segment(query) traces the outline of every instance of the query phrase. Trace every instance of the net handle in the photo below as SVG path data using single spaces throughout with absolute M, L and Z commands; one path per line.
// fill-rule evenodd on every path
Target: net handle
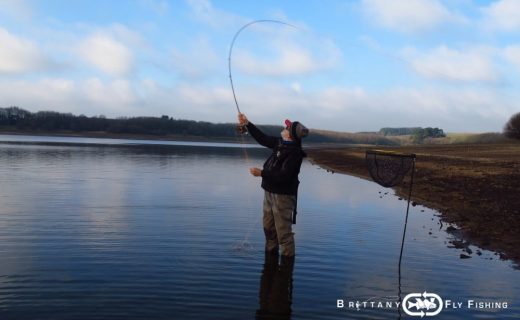
M 402 302 L 401 297 L 402 292 L 401 288 L 401 270 L 403 254 L 404 245 L 406 236 L 407 224 L 408 220 L 410 203 L 412 194 L 412 189 L 414 180 L 415 164 L 415 158 L 413 158 L 412 167 L 411 178 L 409 190 L 407 207 L 404 226 L 400 251 L 398 266 L 398 289 L 399 301 Z

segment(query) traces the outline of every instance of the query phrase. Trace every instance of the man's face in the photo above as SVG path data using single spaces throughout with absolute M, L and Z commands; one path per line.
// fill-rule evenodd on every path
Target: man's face
M 281 136 L 283 140 L 287 141 L 291 141 L 292 139 L 290 138 L 290 134 L 288 130 L 286 129 L 288 128 L 284 128 L 281 132 Z

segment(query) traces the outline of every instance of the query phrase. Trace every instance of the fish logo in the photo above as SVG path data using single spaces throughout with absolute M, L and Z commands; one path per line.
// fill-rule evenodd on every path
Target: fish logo
M 425 316 L 434 316 L 438 314 L 442 311 L 443 306 L 443 302 L 441 298 L 437 294 L 431 293 L 427 293 L 426 291 L 422 293 L 413 293 L 409 294 L 403 299 L 402 306 L 405 313 L 411 316 L 420 316 L 421 318 Z
M 408 309 L 415 308 L 418 310 L 424 309 L 428 310 L 437 308 L 437 306 L 435 302 L 435 298 L 425 299 L 422 300 L 415 297 L 416 303 L 411 303 L 413 302 L 408 301 Z

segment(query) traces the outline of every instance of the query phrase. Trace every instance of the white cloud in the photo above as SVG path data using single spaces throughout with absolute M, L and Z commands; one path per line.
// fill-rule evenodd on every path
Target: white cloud
M 484 17 L 484 26 L 488 29 L 494 30 L 509 31 L 520 31 L 520 1 L 516 0 L 500 0 L 492 3 L 487 7 L 483 7 L 482 10 Z
M 191 42 L 188 48 L 182 50 L 176 49 L 172 49 L 171 63 L 174 69 L 184 78 L 201 78 L 215 73 L 222 64 L 222 59 L 217 55 L 215 50 L 209 40 L 205 37 L 199 37 Z
M 286 47 L 281 49 L 276 60 L 266 59 L 259 56 L 244 52 L 237 52 L 236 59 L 237 68 L 245 72 L 252 74 L 273 76 L 290 75 L 297 75 L 312 72 L 320 69 L 320 65 L 313 58 L 309 52 L 302 48 Z
M 73 81 L 66 79 L 49 79 L 45 78 L 36 82 L 24 81 L 4 81 L 0 82 L 0 105 L 6 106 L 15 105 L 26 108 L 50 109 L 47 107 L 52 107 L 64 100 L 69 100 L 74 94 L 75 90 L 75 86 Z
M 308 32 L 304 32 L 300 30 L 295 30 L 280 32 L 284 30 L 269 29 L 269 34 L 264 33 L 260 36 L 254 34 L 239 44 L 238 48 L 235 48 L 233 54 L 233 64 L 237 69 L 250 74 L 269 76 L 287 76 L 314 73 L 330 69 L 336 67 L 341 63 L 342 55 L 341 50 L 336 46 L 334 42 L 328 39 L 314 37 Z M 254 45 L 248 45 L 252 40 L 254 40 Z
M 331 91 L 318 94 L 312 97 L 314 112 L 305 119 L 314 127 L 325 128 L 324 123 L 329 123 L 329 127 L 339 130 L 350 131 L 356 131 L 377 130 L 382 127 L 389 126 L 429 126 L 440 127 L 448 131 L 500 131 L 507 118 L 512 114 L 516 107 L 515 101 L 492 91 L 467 89 L 430 89 L 398 88 L 377 92 L 368 92 L 364 90 L 354 90 L 347 88 L 337 88 Z
M 291 88 L 294 92 L 299 93 L 302 91 L 301 84 L 298 82 L 294 82 L 291 84 Z
M 66 56 L 72 51 L 93 67 L 117 78 L 107 81 L 105 77 L 83 79 L 86 70 L 71 69 L 59 79 L 46 78 L 39 80 L 24 80 L 0 79 L 0 106 L 16 105 L 35 111 L 43 109 L 91 115 L 104 114 L 110 117 L 166 114 L 174 117 L 219 122 L 232 122 L 236 120 L 236 112 L 227 78 L 227 40 L 216 49 L 217 42 L 223 34 L 215 32 L 214 27 L 226 27 L 227 38 L 246 21 L 238 16 L 214 8 L 210 1 L 189 1 L 195 17 L 213 27 L 207 34 L 190 36 L 191 44 L 177 42 L 175 50 L 159 52 L 159 48 L 145 48 L 149 44 L 139 34 L 122 25 L 116 24 L 106 27 L 78 25 L 68 31 L 60 49 L 56 49 L 56 37 L 45 37 L 44 45 Z M 242 78 L 238 77 L 237 97 L 241 108 L 254 122 L 276 124 L 287 118 L 300 120 L 310 127 L 349 131 L 377 130 L 384 126 L 438 126 L 448 131 L 480 131 L 499 130 L 517 107 L 513 94 L 503 95 L 484 88 L 425 89 L 399 88 L 377 92 L 358 87 L 336 87 L 319 90 L 313 85 L 317 79 L 305 76 L 286 79 L 267 79 L 248 75 Z M 273 24 L 260 24 L 243 33 L 236 44 L 234 60 L 236 71 L 274 77 L 299 75 L 327 71 L 341 63 L 343 53 L 334 42 L 311 35 L 312 31 L 295 29 Z M 496 51 L 475 47 L 462 50 L 441 46 L 424 52 L 415 49 L 407 51 L 407 59 L 418 74 L 428 78 L 466 82 L 492 82 L 501 80 L 492 61 Z M 447 22 L 459 22 L 463 19 L 450 12 L 438 1 L 367 1 L 362 3 L 374 10 L 367 12 L 371 18 L 390 28 L 403 31 L 425 30 Z M 20 73 L 38 70 L 48 65 L 48 60 L 37 44 L 6 32 L 0 34 L 0 39 L 11 39 L 0 43 L 0 72 Z M 498 53 L 520 68 L 520 49 L 511 45 Z M 130 74 L 135 66 L 142 66 L 144 80 L 124 80 L 120 78 Z M 182 75 L 171 85 L 165 85 L 172 73 L 166 66 L 175 68 Z M 147 63 L 159 66 L 146 74 Z M 79 50 L 71 49 L 67 52 L 64 47 L 75 47 L 79 42 Z M 212 81 L 199 81 L 208 75 Z M 20 62 L 7 64 L 8 60 Z
M 164 0 L 140 0 L 139 3 L 140 4 L 144 7 L 151 10 L 152 11 L 161 16 L 166 15 L 169 11 L 170 7 L 168 2 Z
M 441 46 L 425 53 L 419 53 L 416 49 L 410 48 L 404 50 L 405 60 L 409 61 L 413 69 L 420 75 L 428 78 L 446 80 L 466 82 L 495 82 L 499 80 L 499 76 L 493 65 L 491 57 L 491 49 L 487 50 L 483 49 L 476 49 L 465 51 L 461 51 L 449 48 L 445 46 Z
M 80 90 L 78 93 L 82 94 L 89 101 L 96 105 L 110 106 L 111 107 L 120 109 L 122 113 L 126 106 L 132 108 L 138 103 L 138 98 L 129 81 L 119 79 L 106 83 L 97 78 L 90 78 L 81 82 L 80 86 Z M 115 110 L 112 110 L 112 115 Z
M 274 13 L 281 20 L 269 21 L 251 20 L 214 7 L 210 0 L 186 0 L 193 13 L 194 18 L 207 24 L 214 29 L 226 27 L 241 31 L 240 37 L 236 38 L 232 59 L 233 65 L 238 70 L 255 75 L 273 76 L 296 75 L 310 73 L 337 66 L 341 59 L 341 51 L 335 43 L 329 39 L 317 36 L 303 26 L 283 25 L 288 19 L 281 10 Z M 179 62 L 174 65 L 185 75 L 191 75 L 201 74 L 202 67 L 193 64 L 189 65 L 183 62 L 195 58 L 199 61 L 201 66 L 213 65 L 219 57 L 212 54 L 214 50 L 207 50 L 200 44 L 196 45 L 202 47 L 196 51 L 189 49 L 187 54 L 174 51 L 174 57 Z M 247 23 L 253 23 L 246 29 L 239 29 Z M 205 57 L 206 61 L 202 59 L 204 52 L 210 53 Z
M 403 32 L 413 32 L 431 29 L 445 23 L 464 23 L 468 20 L 461 16 L 451 12 L 438 0 L 401 0 L 397 1 L 379 0 L 361 0 L 362 9 L 369 20 L 388 28 Z
M 381 91 L 368 91 L 362 88 L 340 87 L 329 88 L 321 91 L 294 91 L 291 86 L 266 85 L 241 86 L 237 93 L 240 107 L 254 123 L 281 124 L 284 118 L 299 120 L 309 127 L 345 131 L 375 131 L 386 126 L 427 126 L 440 127 L 447 131 L 500 131 L 506 121 L 517 109 L 518 94 L 512 96 L 485 89 L 471 89 L 397 88 Z M 214 86 L 196 85 L 187 82 L 173 87 L 160 86 L 156 81 L 149 79 L 133 84 L 125 80 L 103 81 L 95 78 L 75 82 L 67 79 L 46 79 L 35 82 L 27 81 L 0 81 L 0 106 L 16 105 L 34 111 L 45 109 L 78 114 L 94 115 L 103 114 L 110 117 L 166 114 L 178 118 L 201 120 L 216 122 L 235 122 L 236 113 L 230 88 L 226 86 Z
M 504 55 L 509 62 L 512 63 L 520 72 L 520 45 L 517 45 L 513 46 L 509 46 L 504 49 Z
M 256 86 L 242 89 L 238 92 L 240 108 L 253 122 L 275 124 L 286 118 L 301 120 L 307 127 L 344 131 L 376 131 L 385 126 L 428 126 L 439 127 L 449 131 L 500 131 L 507 119 L 517 108 L 515 100 L 490 90 L 468 89 L 457 88 L 452 90 L 427 88 L 423 89 L 405 88 L 397 88 L 381 91 L 368 91 L 362 88 L 337 87 L 315 92 L 294 93 L 291 89 L 277 86 Z M 232 104 L 228 103 L 220 110 L 232 110 Z M 218 117 L 231 118 L 225 114 Z
M 201 21 L 205 23 L 214 28 L 218 28 L 226 26 L 234 25 L 238 23 L 245 23 L 245 19 L 237 15 L 232 14 L 222 10 L 215 8 L 210 0 L 186 0 L 187 3 L 192 10 L 193 16 L 196 20 Z
M 6 106 L 15 105 L 32 111 L 49 110 L 61 112 L 92 115 L 103 114 L 115 117 L 138 113 L 140 102 L 139 98 L 128 81 L 120 80 L 105 82 L 95 78 L 78 81 L 59 78 L 46 78 L 36 81 L 19 80 L 15 81 L 0 81 L 0 106 Z
M 4 14 L 8 16 L 14 17 L 20 20 L 29 20 L 33 15 L 33 10 L 30 4 L 25 0 L 0 0 L 0 14 Z
M 0 28 L 0 74 L 3 73 L 11 74 L 24 73 L 36 71 L 41 71 L 52 67 L 53 63 L 34 42 L 14 35 L 2 28 Z
M 112 76 L 125 76 L 132 70 L 134 57 L 131 50 L 121 42 L 116 40 L 109 36 L 101 33 L 98 33 L 90 36 L 83 40 L 80 45 L 78 51 L 79 55 L 88 63 L 94 67 Z

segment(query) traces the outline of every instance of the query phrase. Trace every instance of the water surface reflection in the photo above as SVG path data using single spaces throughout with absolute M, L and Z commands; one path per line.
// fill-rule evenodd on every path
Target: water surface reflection
M 263 320 L 272 319 L 286 320 L 291 319 L 292 308 L 293 274 L 295 261 L 295 257 L 287 257 L 283 256 L 279 257 L 278 254 L 269 253 L 265 253 L 265 260 L 260 281 L 259 298 L 259 309 L 257 310 L 255 319 Z
M 246 319 L 278 316 L 293 319 L 395 318 L 399 314 L 393 309 L 336 309 L 336 299 L 364 300 L 398 295 L 397 267 L 406 203 L 389 194 L 380 198 L 383 189 L 374 183 L 343 175 L 327 173 L 305 162 L 302 166 L 298 222 L 295 226 L 297 252 L 296 263 L 291 265 L 264 259 L 261 220 L 262 193 L 257 179 L 248 175 L 248 167 L 261 165 L 267 154 L 263 149 L 249 149 L 245 159 L 243 150 L 235 148 L 172 146 L 99 146 L 0 144 L 0 255 L 0 319 L 174 319 Z M 411 209 L 403 260 L 402 293 L 429 291 L 451 300 L 481 299 L 504 300 L 510 302 L 508 310 L 445 310 L 441 318 L 482 317 L 514 318 L 519 316 L 520 276 L 507 262 L 500 261 L 489 251 L 465 260 L 458 259 L 460 252 L 447 248 L 451 239 L 432 210 L 418 206 Z M 249 243 L 246 251 L 233 250 L 237 243 Z

